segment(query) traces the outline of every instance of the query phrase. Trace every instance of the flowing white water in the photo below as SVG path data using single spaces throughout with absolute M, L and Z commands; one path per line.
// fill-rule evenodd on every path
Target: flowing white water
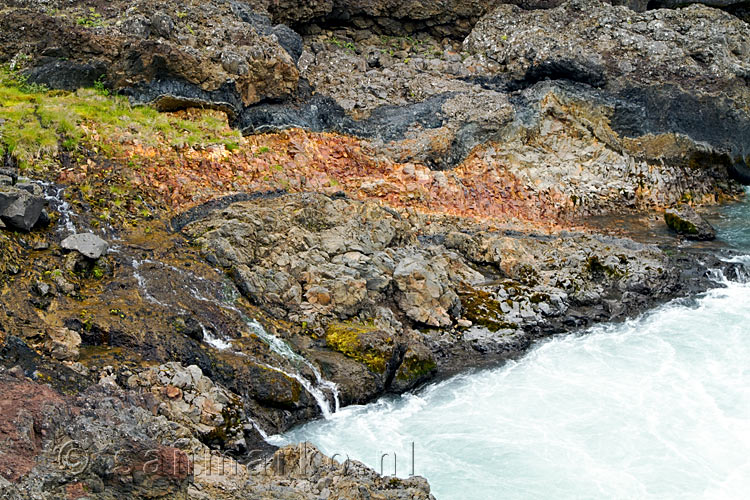
M 428 478 L 438 499 L 550 498 L 746 498 L 750 489 L 750 308 L 750 286 L 732 283 L 728 288 L 713 290 L 692 306 L 671 304 L 640 320 L 624 324 L 597 328 L 585 335 L 555 338 L 541 345 L 520 360 L 496 369 L 460 376 L 428 388 L 417 394 L 364 406 L 346 407 L 330 420 L 313 422 L 284 436 L 290 442 L 309 440 L 328 453 L 346 454 L 380 470 L 380 456 L 386 452 L 385 473 L 392 473 L 395 451 L 399 476 L 411 472 L 411 441 L 415 441 L 415 472 Z
M 715 289 L 692 301 L 674 301 L 639 319 L 622 324 L 598 326 L 582 335 L 557 337 L 542 343 L 522 358 L 498 368 L 462 375 L 407 395 L 364 406 L 345 407 L 330 420 L 313 422 L 270 440 L 277 444 L 310 440 L 328 454 L 360 460 L 381 472 L 406 476 L 413 471 L 428 478 L 435 496 L 441 500 L 482 499 L 581 499 L 590 498 L 719 499 L 750 498 L 750 284 L 725 282 L 726 288 Z M 734 219 L 731 237 L 738 247 L 746 249 L 750 239 Z M 740 215 L 747 216 L 750 208 L 738 209 Z
M 41 186 L 44 192 L 44 196 L 51 208 L 59 213 L 58 232 L 64 232 L 69 235 L 78 232 L 73 220 L 76 215 L 67 201 L 64 196 L 64 188 L 41 180 L 32 181 Z
M 153 265 L 188 277 L 193 284 L 188 290 L 195 300 L 216 304 L 223 309 L 230 310 L 238 314 L 245 320 L 247 327 L 267 344 L 272 351 L 289 360 L 296 367 L 294 372 L 275 367 L 268 367 L 298 381 L 317 403 L 324 417 L 328 418 L 340 408 L 338 388 L 336 384 L 323 378 L 318 368 L 302 356 L 297 353 L 282 339 L 270 333 L 256 320 L 248 318 L 233 303 L 236 298 L 236 289 L 230 286 L 217 292 L 215 283 L 186 270 L 164 263 L 148 259 L 131 259 L 131 265 L 140 290 L 145 300 L 167 307 L 171 307 L 162 300 L 170 300 L 164 297 L 157 298 L 150 290 L 148 280 L 139 271 L 144 264 Z M 206 343 L 221 350 L 234 348 L 229 340 L 216 335 L 203 325 L 201 325 Z M 303 365 L 307 367 L 315 378 L 314 382 L 307 379 L 299 370 Z M 330 393 L 331 399 L 326 395 L 326 391 Z

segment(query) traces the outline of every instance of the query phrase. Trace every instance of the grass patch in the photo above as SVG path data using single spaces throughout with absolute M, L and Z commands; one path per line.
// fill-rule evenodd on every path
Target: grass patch
M 202 148 L 214 145 L 223 145 L 230 150 L 236 149 L 241 141 L 241 133 L 228 127 L 227 120 L 210 113 L 195 113 L 188 116 L 177 113 L 161 113 L 147 106 L 131 106 L 126 98 L 108 94 L 101 81 L 92 89 L 80 89 L 74 92 L 52 91 L 40 86 L 29 84 L 24 76 L 5 67 L 0 70 L 0 105 L 3 121 L 0 125 L 0 154 L 7 151 L 16 157 L 22 168 L 43 168 L 55 162 L 60 151 L 75 153 L 84 148 L 116 158 L 123 154 L 125 145 L 139 144 L 156 147 L 165 144 L 175 148 Z

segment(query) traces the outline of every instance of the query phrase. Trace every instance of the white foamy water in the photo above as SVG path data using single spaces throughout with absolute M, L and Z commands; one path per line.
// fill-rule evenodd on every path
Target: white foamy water
M 727 288 L 714 290 L 692 303 L 672 303 L 640 319 L 623 324 L 598 327 L 583 335 L 557 337 L 538 346 L 520 360 L 495 369 L 460 376 L 429 387 L 418 393 L 365 406 L 345 407 L 330 420 L 313 422 L 282 437 L 289 442 L 310 440 L 325 452 L 358 459 L 378 470 L 384 452 L 384 473 L 393 473 L 395 451 L 398 476 L 407 476 L 411 471 L 411 444 L 413 440 L 415 473 L 428 477 L 437 499 L 658 498 L 748 498 L 750 494 L 750 286 L 730 283 Z

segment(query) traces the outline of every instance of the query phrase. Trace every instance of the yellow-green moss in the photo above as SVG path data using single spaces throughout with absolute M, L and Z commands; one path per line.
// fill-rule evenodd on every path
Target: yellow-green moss
M 330 324 L 326 330 L 326 341 L 329 347 L 351 358 L 364 364 L 373 372 L 381 374 L 385 372 L 387 361 L 385 354 L 379 350 L 369 347 L 363 336 L 379 331 L 372 321 L 366 323 L 351 321 L 345 322 L 335 322 Z
M 463 311 L 463 316 L 474 324 L 482 326 L 494 332 L 503 329 L 513 329 L 517 327 L 516 323 L 511 323 L 504 320 L 504 314 L 501 307 L 501 303 L 492 297 L 491 293 L 486 291 L 471 288 L 463 291 L 460 295 Z
M 162 137 L 173 147 L 200 146 L 212 144 L 223 144 L 234 148 L 240 139 L 240 133 L 227 127 L 226 121 L 209 113 L 203 114 L 194 120 L 183 119 L 174 114 L 161 113 L 147 106 L 131 106 L 125 97 L 108 95 L 95 89 L 81 89 L 74 92 L 50 91 L 41 86 L 28 84 L 23 76 L 4 68 L 0 68 L 0 106 L 5 121 L 0 127 L 2 138 L 0 145 L 0 154 L 8 151 L 16 157 L 22 167 L 44 167 L 55 161 L 59 152 L 66 151 L 74 153 L 82 146 L 96 153 L 102 153 L 110 157 L 119 155 L 121 144 L 112 138 L 134 135 L 140 143 L 146 145 L 156 145 L 155 138 Z
M 397 374 L 397 378 L 400 380 L 416 380 L 428 374 L 437 368 L 437 363 L 431 358 L 420 358 L 416 356 L 407 356 L 404 360 Z
M 678 234 L 688 234 L 695 235 L 699 232 L 697 227 L 693 223 L 674 214 L 666 212 L 664 216 L 666 224 L 671 228 L 675 230 Z

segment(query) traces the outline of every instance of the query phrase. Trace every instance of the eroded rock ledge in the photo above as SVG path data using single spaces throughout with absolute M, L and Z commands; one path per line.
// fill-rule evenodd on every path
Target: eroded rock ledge
M 656 304 L 710 287 L 706 269 L 739 266 L 718 260 L 716 248 L 648 244 L 555 225 L 579 217 L 664 208 L 679 203 L 714 203 L 737 196 L 740 182 L 749 184 L 750 28 L 740 17 L 701 4 L 674 10 L 646 8 L 674 4 L 625 1 L 632 9 L 591 0 L 498 2 L 454 1 L 282 1 L 94 2 L 11 0 L 0 11 L 0 60 L 33 82 L 63 89 L 97 86 L 96 100 L 113 90 L 164 111 L 193 107 L 217 108 L 247 135 L 298 127 L 261 145 L 237 136 L 219 147 L 149 150 L 135 132 L 120 135 L 122 158 L 106 158 L 98 147 L 73 162 L 61 146 L 49 179 L 78 186 L 78 227 L 97 231 L 117 244 L 87 257 L 63 252 L 62 214 L 65 198 L 53 183 L 19 182 L 13 154 L 4 154 L 0 185 L 23 203 L 4 215 L 0 244 L 0 443 L 0 496 L 11 498 L 381 498 L 431 498 L 425 480 L 382 478 L 360 464 L 339 465 L 308 447 L 274 450 L 262 437 L 319 416 L 326 405 L 363 403 L 389 392 L 402 392 L 439 377 L 522 354 L 538 338 L 632 316 Z M 126 228 L 110 215 L 128 204 L 134 182 L 160 193 L 132 205 L 147 215 L 122 219 L 146 226 Z M 68 440 L 78 441 L 92 461 L 74 475 L 56 462 Z M 230 195 L 174 217 L 173 209 L 225 194 Z M 160 171 L 161 156 L 185 168 Z M 163 179 L 170 174 L 180 202 Z M 119 168 L 122 184 L 107 185 Z M 116 201 L 97 204 L 96 198 L 111 195 Z M 149 452 L 158 460 L 144 472 Z M 272 349 L 282 339 L 289 352 Z M 212 469 L 221 454 L 223 472 Z M 319 377 L 337 383 L 337 393 Z M 303 130 L 352 135 L 309 134 Z M 120 458 L 127 467 L 111 469 Z
M 662 301 L 710 286 L 703 266 L 727 266 L 714 257 L 699 265 L 695 256 L 681 252 L 676 256 L 657 247 L 624 239 L 572 232 L 550 234 L 507 231 L 488 222 L 405 212 L 401 214 L 372 203 L 311 193 L 282 196 L 271 200 L 239 202 L 186 226 L 183 230 L 200 245 L 207 260 L 226 270 L 246 297 L 275 318 L 289 322 L 300 335 L 295 341 L 309 359 L 317 360 L 330 378 L 341 386 L 344 403 L 362 403 L 386 391 L 402 392 L 441 372 L 453 373 L 469 366 L 519 354 L 540 336 L 584 327 L 595 322 L 623 319 Z

